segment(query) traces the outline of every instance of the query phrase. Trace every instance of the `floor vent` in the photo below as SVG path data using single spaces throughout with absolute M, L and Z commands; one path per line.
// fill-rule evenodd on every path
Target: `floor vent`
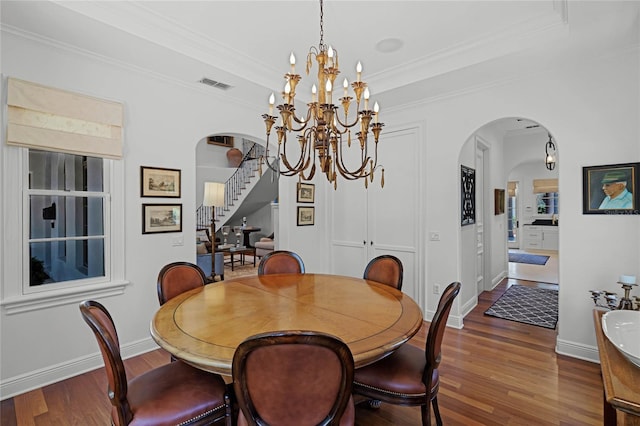
M 219 82 L 205 77 L 198 81 L 198 82 L 223 90 L 227 90 L 233 86 L 220 82 Z

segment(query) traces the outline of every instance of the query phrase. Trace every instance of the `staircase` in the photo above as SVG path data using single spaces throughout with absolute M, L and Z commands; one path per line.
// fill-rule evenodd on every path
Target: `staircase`
M 249 140 L 243 139 L 243 149 L 244 155 L 240 165 L 234 173 L 225 183 L 225 197 L 223 206 L 215 206 L 214 219 L 217 229 L 226 224 L 228 220 L 232 218 L 234 214 L 242 204 L 243 201 L 246 196 L 262 177 L 260 171 L 260 158 L 264 156 L 265 147 Z M 196 209 L 196 229 L 207 229 L 211 227 L 212 209 L 209 207 L 201 205 Z

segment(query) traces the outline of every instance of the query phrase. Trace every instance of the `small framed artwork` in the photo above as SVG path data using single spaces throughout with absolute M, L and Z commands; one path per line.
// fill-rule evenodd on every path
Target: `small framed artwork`
M 142 216 L 143 234 L 177 232 L 182 232 L 182 204 L 142 204 Z
M 505 212 L 505 190 L 503 189 L 494 189 L 494 214 L 497 215 L 504 214 Z
M 181 171 L 177 169 L 156 168 L 141 166 L 141 197 L 156 197 L 177 198 L 181 198 Z
M 310 184 L 298 182 L 297 187 L 297 202 L 302 203 L 314 203 L 315 184 Z
M 309 207 L 297 206 L 297 226 L 305 226 L 314 225 L 315 217 L 315 212 L 314 207 Z
M 640 215 L 640 163 L 625 163 L 622 164 L 583 167 L 583 214 Z
M 475 170 L 471 168 L 461 165 L 461 225 L 463 226 L 470 225 L 475 223 Z

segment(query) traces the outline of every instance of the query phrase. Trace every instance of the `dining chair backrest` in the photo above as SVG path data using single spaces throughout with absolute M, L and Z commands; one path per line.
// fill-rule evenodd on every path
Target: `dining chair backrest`
M 283 250 L 276 250 L 263 256 L 258 266 L 258 275 L 293 273 L 304 273 L 305 269 L 304 264 L 300 256 L 294 252 Z
M 118 337 L 113 320 L 110 314 L 103 305 L 95 301 L 85 301 L 80 306 L 81 315 L 93 332 L 97 340 L 104 361 L 108 384 L 108 394 L 114 408 L 115 414 L 119 420 L 119 424 L 127 425 L 131 420 L 132 414 L 127 397 L 128 388 L 126 372 L 122 361 Z
M 199 266 L 188 262 L 179 261 L 167 264 L 159 271 L 157 282 L 157 292 L 160 305 L 162 305 L 174 297 L 187 291 L 195 288 L 204 286 L 208 281 L 205 274 Z
M 399 290 L 402 290 L 403 272 L 403 266 L 401 261 L 397 257 L 390 255 L 381 255 L 371 260 L 366 267 L 364 273 L 363 278 L 369 280 L 379 282 L 393 287 Z
M 453 302 L 460 291 L 461 286 L 460 282 L 453 282 L 447 286 L 440 298 L 436 312 L 431 321 L 426 341 L 425 351 L 427 366 L 424 375 L 424 382 L 429 384 L 432 377 L 433 370 L 437 369 L 441 360 L 441 348 L 447 322 Z
M 305 425 L 344 425 L 353 424 L 355 412 L 351 395 L 354 367 L 353 357 L 347 345 L 336 337 L 323 333 L 308 331 L 280 331 L 252 336 L 241 343 L 235 351 L 232 364 L 233 386 L 240 411 L 238 415 L 238 425 L 300 426 Z

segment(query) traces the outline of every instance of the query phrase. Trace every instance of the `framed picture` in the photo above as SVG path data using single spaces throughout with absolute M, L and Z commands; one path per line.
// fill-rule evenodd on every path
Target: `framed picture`
M 461 226 L 475 224 L 475 170 L 471 168 L 461 165 Z
M 157 168 L 141 166 L 141 197 L 156 197 L 177 198 L 181 198 L 181 171 L 177 169 L 173 169 Z
M 494 214 L 497 215 L 504 214 L 505 212 L 505 190 L 503 189 L 494 189 Z
M 314 207 L 307 207 L 297 206 L 297 226 L 303 226 L 314 225 L 315 214 Z
M 175 232 L 182 232 L 182 222 L 181 218 L 182 214 L 182 204 L 142 204 L 142 216 L 143 234 Z
M 640 214 L 640 163 L 620 164 L 583 167 L 583 214 L 603 214 L 614 215 L 631 214 L 636 215 Z
M 310 184 L 298 182 L 297 187 L 297 202 L 302 203 L 314 203 L 315 184 Z

